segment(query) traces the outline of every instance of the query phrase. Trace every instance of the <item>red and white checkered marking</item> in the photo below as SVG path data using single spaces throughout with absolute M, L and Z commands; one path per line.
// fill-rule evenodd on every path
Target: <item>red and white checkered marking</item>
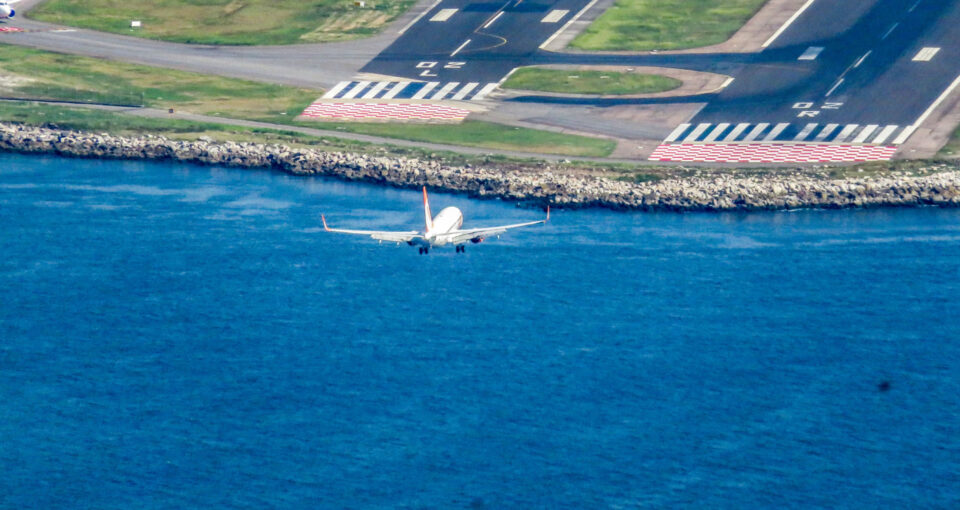
M 4 27 L 0 27 L 0 32 L 23 32 L 24 30 L 23 28 L 17 27 L 12 27 L 2 26 Z
M 881 161 L 890 160 L 898 147 L 886 146 L 809 144 L 662 144 L 648 158 L 653 161 L 699 162 L 754 163 L 800 163 Z
M 461 121 L 469 115 L 470 110 L 430 103 L 358 103 L 336 102 L 315 102 L 305 109 L 301 116 L 308 117 L 344 120 L 424 120 Z

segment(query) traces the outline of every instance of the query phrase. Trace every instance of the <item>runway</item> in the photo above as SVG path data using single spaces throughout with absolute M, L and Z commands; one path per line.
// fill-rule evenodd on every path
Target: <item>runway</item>
M 596 54 L 546 51 L 542 48 L 595 4 L 592 0 L 520 1 L 435 0 L 432 4 L 421 4 L 380 36 L 359 42 L 281 47 L 204 47 L 169 43 L 86 31 L 55 32 L 57 27 L 18 18 L 15 26 L 24 32 L 2 34 L 7 42 L 61 51 L 281 83 L 328 87 L 327 93 L 307 109 L 317 117 L 333 111 L 338 119 L 429 120 L 432 111 L 442 120 L 457 120 L 498 104 L 497 86 L 517 67 L 542 64 L 648 66 L 707 71 L 731 76 L 728 86 L 713 94 L 666 99 L 564 98 L 529 95 L 506 102 L 543 104 L 561 110 L 566 106 L 602 109 L 615 106 L 693 103 L 705 105 L 692 117 L 663 131 L 663 145 L 654 153 L 659 160 L 713 160 L 721 152 L 727 161 L 778 161 L 783 154 L 801 153 L 806 146 L 841 161 L 862 156 L 861 146 L 896 147 L 905 142 L 960 83 L 960 0 L 809 0 L 754 53 L 689 53 Z M 753 146 L 750 157 L 736 160 L 737 146 Z M 814 149 L 823 144 L 851 148 L 847 151 Z M 769 154 L 758 156 L 757 144 L 770 146 Z M 874 152 L 887 160 L 890 150 Z M 422 105 L 440 102 L 443 108 Z

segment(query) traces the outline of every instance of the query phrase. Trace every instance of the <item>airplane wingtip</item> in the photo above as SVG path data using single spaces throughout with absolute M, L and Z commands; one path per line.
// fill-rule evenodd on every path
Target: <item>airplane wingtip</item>
M 547 205 L 546 212 L 546 217 L 545 221 L 549 221 L 550 217 L 550 207 L 551 206 Z
M 325 217 L 322 213 L 321 216 L 323 227 L 325 231 L 329 231 L 330 230 L 325 219 Z

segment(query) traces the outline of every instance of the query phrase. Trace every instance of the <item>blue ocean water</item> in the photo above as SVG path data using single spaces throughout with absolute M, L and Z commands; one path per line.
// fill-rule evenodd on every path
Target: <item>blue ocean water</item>
M 422 222 L 418 192 L 274 173 L 182 165 L 0 155 L 0 508 L 332 508 L 957 508 L 960 503 L 960 281 L 960 211 L 935 209 L 731 214 L 630 214 L 598 210 L 554 212 L 551 222 L 455 253 L 449 248 L 420 257 L 414 249 L 321 232 L 320 213 L 338 227 L 411 229 Z M 459 206 L 466 215 L 465 227 L 538 219 L 543 213 L 509 204 L 434 193 L 432 207 Z

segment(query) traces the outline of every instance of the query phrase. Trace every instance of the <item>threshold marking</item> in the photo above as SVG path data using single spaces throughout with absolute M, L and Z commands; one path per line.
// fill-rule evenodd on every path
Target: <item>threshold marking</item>
M 473 98 L 475 100 L 482 100 L 498 86 L 498 83 L 489 83 L 481 89 Z
M 541 21 L 543 23 L 554 23 L 558 22 L 565 16 L 569 13 L 569 10 L 563 9 L 555 9 L 548 13 Z
M 417 100 L 422 99 L 435 87 L 441 83 L 439 82 L 429 82 L 421 88 L 417 93 L 413 95 L 411 99 Z
M 763 49 L 767 47 L 771 44 L 798 18 L 813 4 L 815 0 L 808 0 L 805 4 L 788 19 L 769 39 L 762 44 Z
M 446 9 L 442 9 L 435 14 L 429 21 L 434 22 L 444 22 L 450 19 L 459 9 L 453 8 L 448 8 Z
M 467 40 L 451 53 L 450 56 L 451 57 L 455 56 L 458 53 L 471 42 L 471 39 L 467 39 Z
M 341 97 L 346 99 L 350 99 L 354 98 L 363 90 L 370 85 L 370 81 L 361 81 L 349 91 Z
M 429 98 L 432 100 L 441 100 L 451 91 L 459 86 L 460 82 L 449 82 L 439 89 L 439 91 Z
M 824 47 L 811 46 L 802 54 L 798 58 L 798 60 L 805 61 L 810 61 L 815 60 L 824 49 Z
M 941 48 L 937 47 L 924 47 L 914 56 L 912 60 L 922 62 L 928 62 L 934 58 Z

